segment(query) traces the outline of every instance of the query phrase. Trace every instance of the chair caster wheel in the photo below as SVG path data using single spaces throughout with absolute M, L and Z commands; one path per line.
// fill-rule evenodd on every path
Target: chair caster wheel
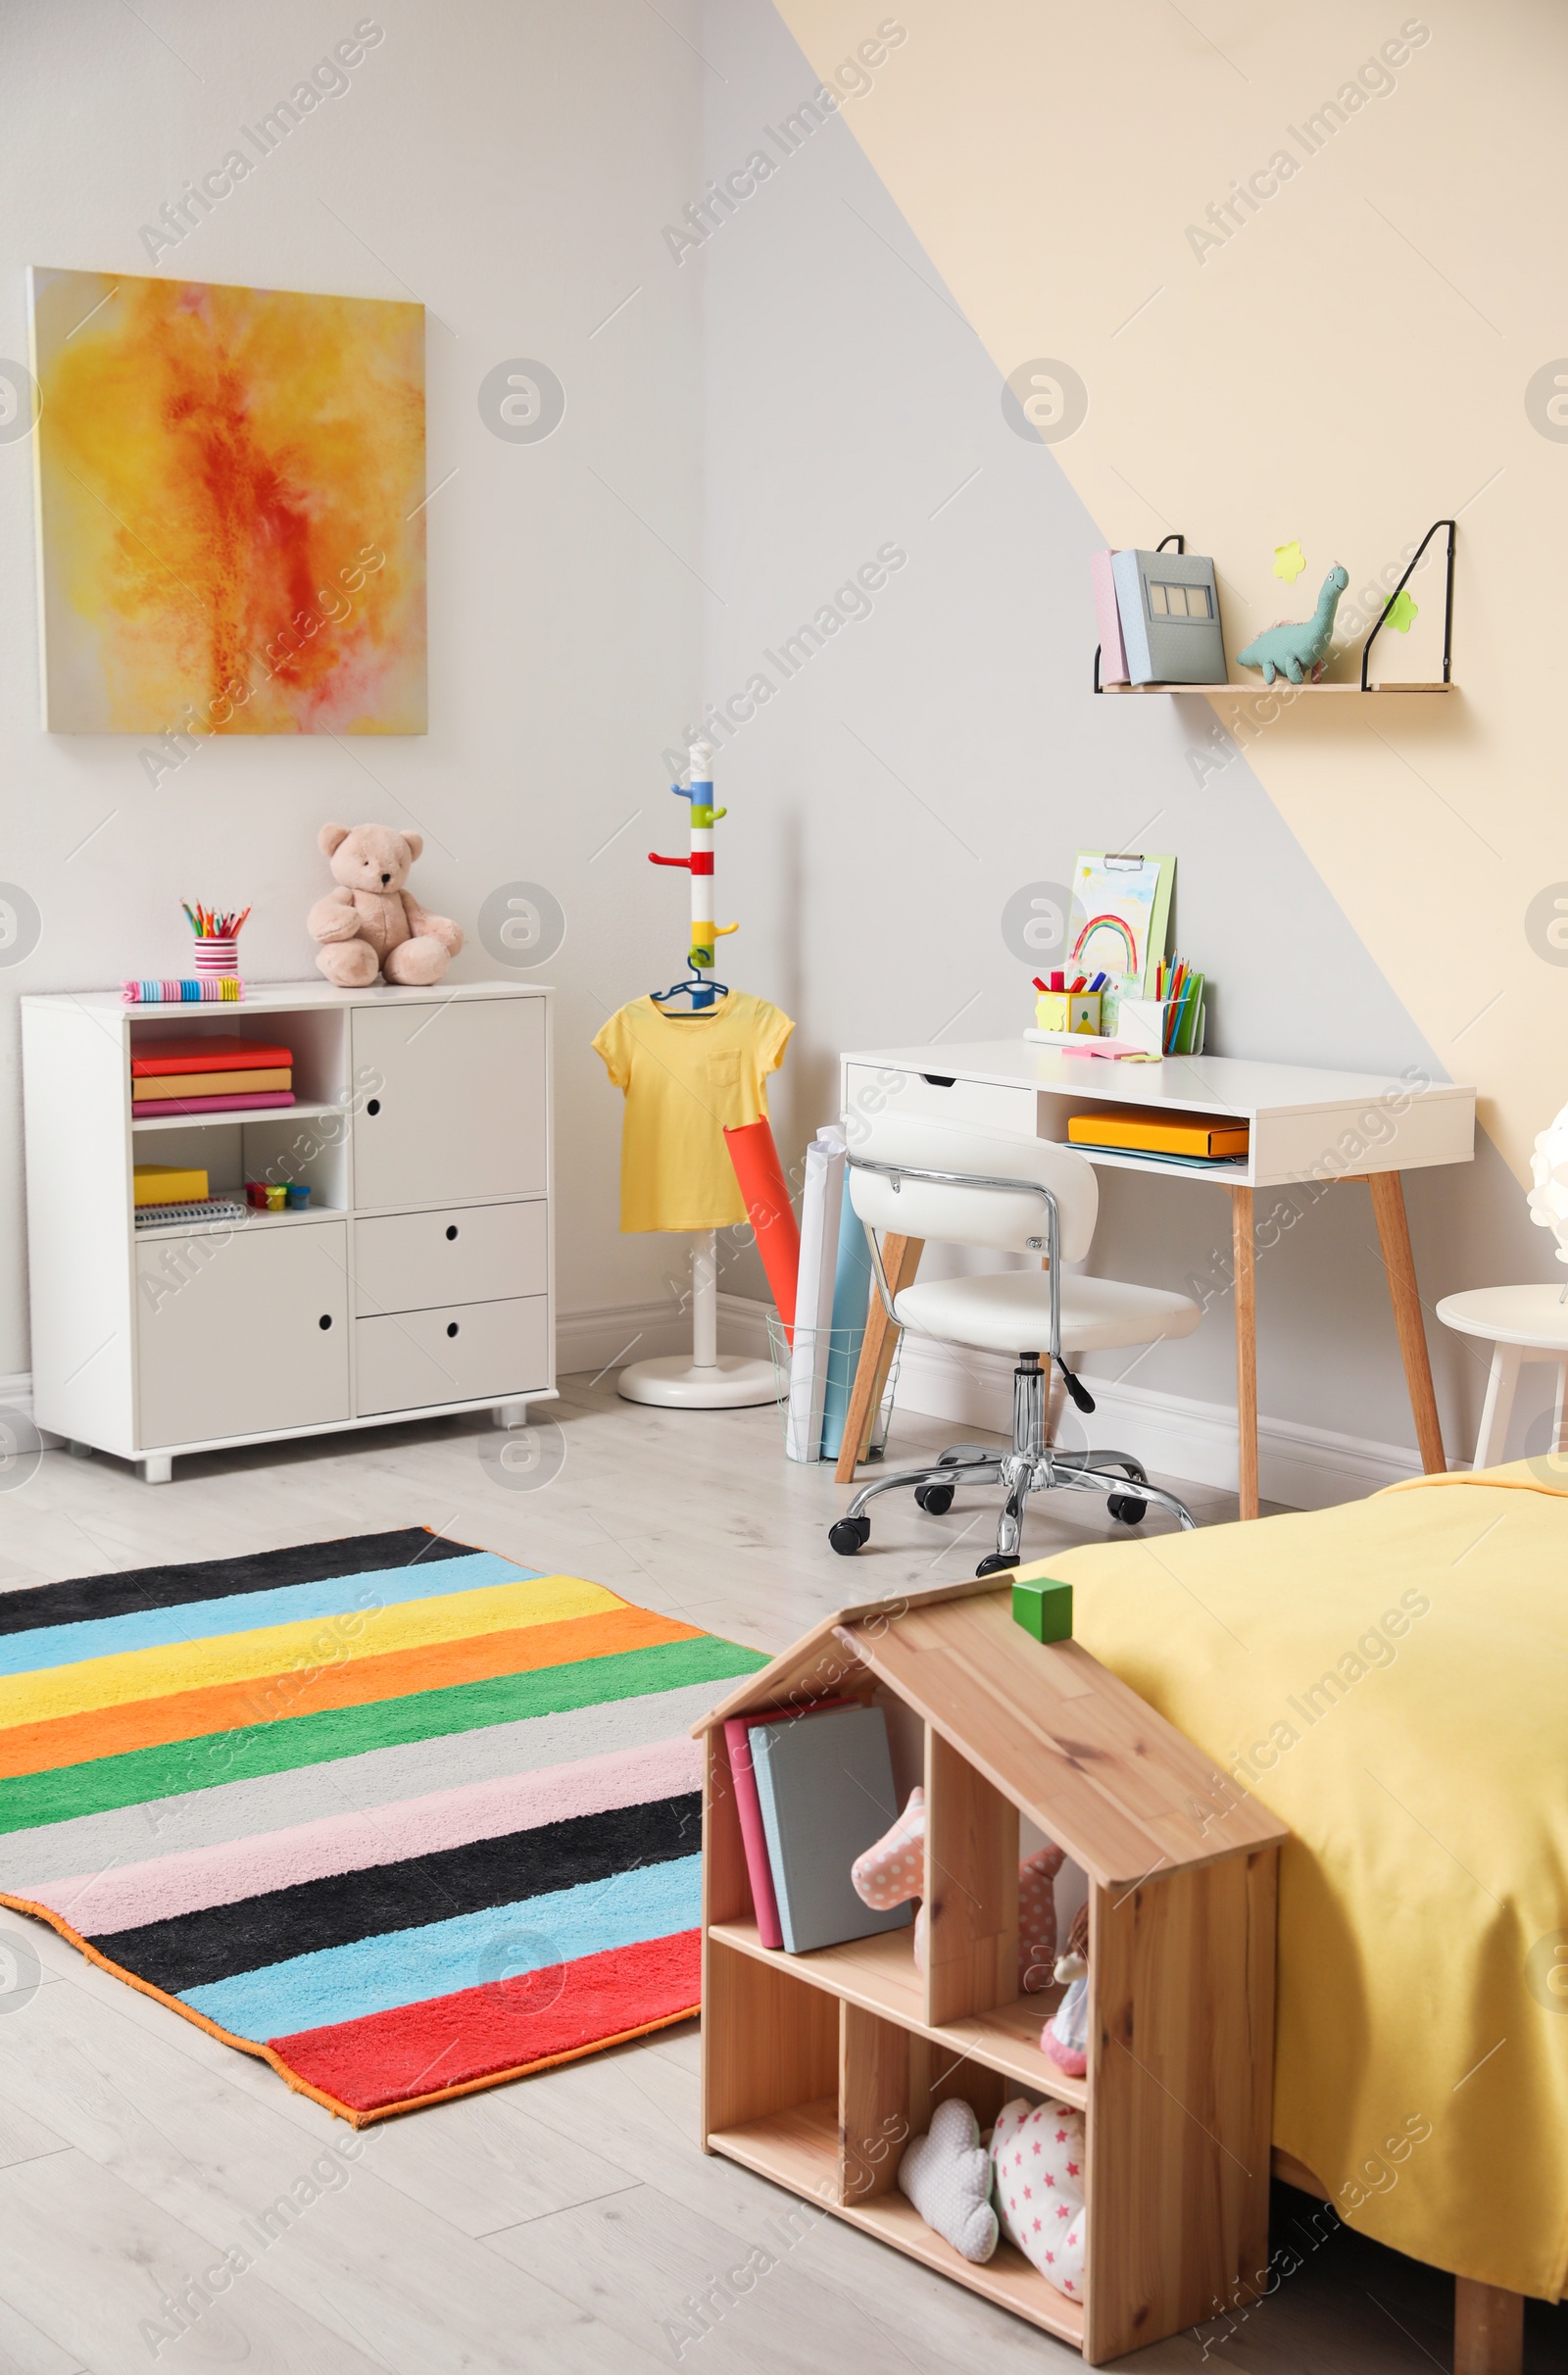
M 1148 1503 L 1134 1495 L 1113 1493 L 1107 1498 L 1107 1510 L 1112 1520 L 1131 1526 L 1139 1524 L 1147 1514 Z
M 870 1538 L 870 1520 L 862 1515 L 856 1517 L 846 1516 L 834 1522 L 829 1530 L 829 1546 L 842 1557 L 855 1556 Z
M 914 1497 L 916 1505 L 925 1512 L 934 1516 L 943 1516 L 951 1510 L 955 1495 L 955 1488 L 948 1484 L 924 1484 L 915 1489 Z
M 982 1559 L 975 1570 L 977 1579 L 982 1578 L 1016 1567 L 1022 1561 L 1017 1554 L 1009 1555 L 993 1554 Z

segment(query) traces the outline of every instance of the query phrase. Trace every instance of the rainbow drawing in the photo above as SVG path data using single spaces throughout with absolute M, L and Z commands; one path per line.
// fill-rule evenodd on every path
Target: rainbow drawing
M 1141 970 L 1141 961 L 1134 932 L 1123 916 L 1112 913 L 1105 913 L 1095 916 L 1086 923 L 1072 947 L 1071 956 L 1074 963 L 1084 958 L 1088 944 L 1096 933 L 1102 931 L 1111 933 L 1126 953 L 1125 965 L 1109 965 L 1098 951 L 1094 962 L 1103 969 L 1136 976 Z

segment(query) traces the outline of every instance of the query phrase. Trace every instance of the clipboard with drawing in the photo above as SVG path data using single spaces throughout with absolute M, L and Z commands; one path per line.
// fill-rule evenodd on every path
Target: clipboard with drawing
M 1067 936 L 1066 962 L 1076 972 L 1108 974 L 1118 996 L 1145 998 L 1153 967 L 1166 953 L 1175 866 L 1175 857 L 1127 852 L 1080 852 L 1075 858 Z

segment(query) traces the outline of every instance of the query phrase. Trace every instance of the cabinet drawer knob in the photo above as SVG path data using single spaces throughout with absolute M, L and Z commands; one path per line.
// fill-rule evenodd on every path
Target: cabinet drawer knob
M 448 1338 L 456 1338 L 460 1332 L 458 1321 L 448 1323 L 446 1331 Z
M 459 1228 L 455 1223 L 446 1227 L 445 1234 L 447 1241 L 457 1240 L 459 1234 Z
M 333 1322 L 331 1313 L 322 1313 L 318 1320 L 318 1328 L 324 1331 L 330 1329 Z
M 366 1109 L 368 1115 L 374 1116 L 378 1114 L 381 1109 L 379 1099 L 373 1098 L 368 1102 Z

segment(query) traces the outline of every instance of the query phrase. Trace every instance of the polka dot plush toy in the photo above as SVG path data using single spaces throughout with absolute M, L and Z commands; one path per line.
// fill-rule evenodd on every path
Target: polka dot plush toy
M 1049 2101 L 1037 2105 L 1021 2097 L 1004 2105 L 998 2116 L 990 2144 L 994 2178 L 993 2198 L 1002 2232 L 1055 2289 L 1082 2302 L 1087 2240 L 1085 2127 L 1083 2113 Z
M 876 1910 L 887 1910 L 924 1895 L 925 1802 L 923 1788 L 913 1788 L 903 1812 L 885 1835 L 858 1858 L 852 1868 L 852 1882 L 863 1902 Z M 1019 1864 L 1019 1986 L 1024 1993 L 1045 1991 L 1053 1985 L 1057 1940 L 1054 1881 L 1064 1860 L 1064 1851 L 1050 1843 Z M 916 1965 L 925 1967 L 925 1913 L 923 1905 L 915 1925 L 913 1947 Z

